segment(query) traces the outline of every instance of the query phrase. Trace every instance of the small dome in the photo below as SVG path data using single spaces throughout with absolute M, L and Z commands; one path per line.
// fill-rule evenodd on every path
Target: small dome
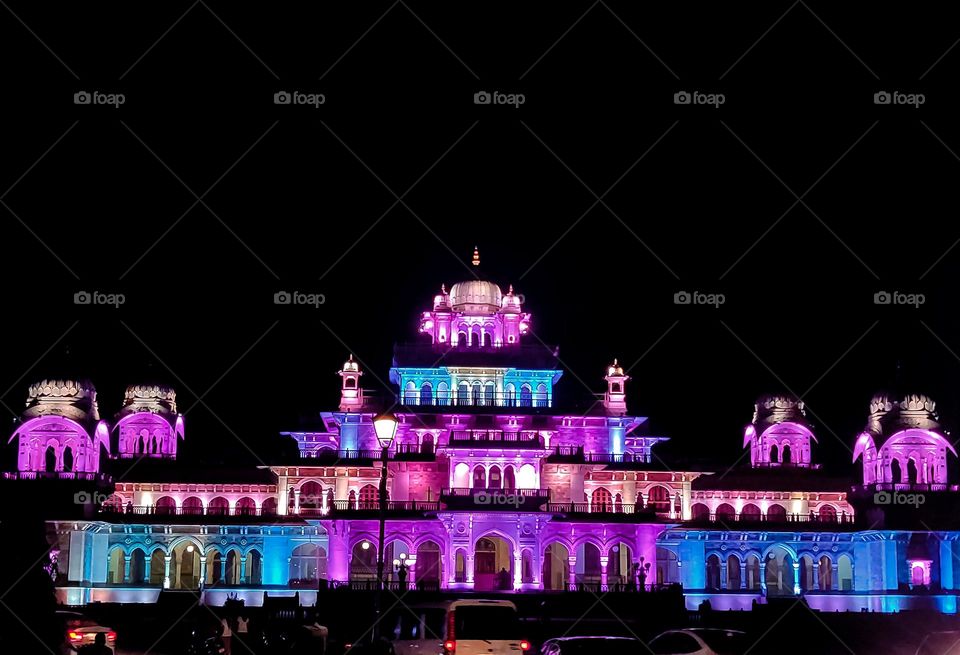
M 870 403 L 870 414 L 867 424 L 867 430 L 877 435 L 887 436 L 904 429 L 914 428 L 930 430 L 939 430 L 940 426 L 935 401 L 925 394 L 906 394 L 902 396 L 886 392 L 881 392 L 874 395 Z
M 451 307 L 455 311 L 478 311 L 490 313 L 495 313 L 500 310 L 502 303 L 502 292 L 498 285 L 492 282 L 477 280 L 470 280 L 454 284 L 449 293 Z
M 792 396 L 783 394 L 766 394 L 759 397 L 756 403 L 752 424 L 758 426 L 762 424 L 771 425 L 786 422 L 792 422 L 806 424 L 804 402 Z
M 28 418 L 51 415 L 59 415 L 79 421 L 99 421 L 99 416 L 95 388 L 91 381 L 83 380 L 44 380 L 30 386 L 23 417 Z
M 177 414 L 176 393 L 172 388 L 161 385 L 131 385 L 126 388 L 123 406 L 120 411 L 120 415 L 142 412 L 148 412 L 156 414 Z

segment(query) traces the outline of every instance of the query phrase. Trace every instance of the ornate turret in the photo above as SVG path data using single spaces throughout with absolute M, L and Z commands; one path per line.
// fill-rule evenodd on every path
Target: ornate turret
M 604 397 L 603 403 L 607 414 L 620 416 L 625 414 L 627 410 L 625 398 L 625 384 L 630 378 L 619 364 L 615 357 L 612 364 L 607 367 L 606 374 L 604 378 L 608 385 Z
M 45 380 L 29 386 L 25 410 L 22 415 L 25 420 L 42 416 L 62 416 L 83 423 L 94 423 L 100 420 L 94 384 L 87 380 Z
M 817 441 L 806 418 L 804 405 L 802 401 L 792 396 L 781 394 L 768 394 L 760 397 L 755 404 L 752 422 L 746 426 L 744 432 L 743 447 L 751 447 L 751 464 L 755 467 L 787 466 L 812 467 L 811 443 Z
M 874 394 L 870 402 L 867 424 L 855 443 L 853 462 L 863 456 L 863 479 L 865 485 L 884 484 L 941 485 L 945 488 L 948 481 L 947 470 L 947 452 L 958 454 L 941 428 L 934 401 L 927 395 L 911 393 L 901 397 L 888 392 Z
M 178 440 L 185 437 L 183 416 L 177 413 L 176 392 L 171 387 L 160 385 L 130 385 L 125 390 L 123 406 L 117 414 L 117 422 L 113 429 L 119 433 L 117 453 L 120 457 L 125 458 L 144 456 L 175 459 L 176 455 Z
M 342 379 L 340 410 L 346 412 L 357 412 L 361 410 L 364 404 L 363 392 L 358 379 L 364 374 L 359 368 L 358 362 L 354 361 L 352 354 L 350 354 L 348 359 L 337 373 Z

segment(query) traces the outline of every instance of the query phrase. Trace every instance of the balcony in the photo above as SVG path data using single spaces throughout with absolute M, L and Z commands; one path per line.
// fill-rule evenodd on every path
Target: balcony
M 225 523 L 234 524 L 268 522 L 281 522 L 285 520 L 298 521 L 296 516 L 278 516 L 275 510 L 263 510 L 259 508 L 184 508 L 168 507 L 104 505 L 99 510 L 99 515 L 104 521 L 128 523 L 203 523 L 210 524 Z
M 853 491 L 860 492 L 890 491 L 907 493 L 922 492 L 958 491 L 960 485 L 941 483 L 873 483 L 869 484 L 853 485 Z
M 98 481 L 109 482 L 113 480 L 110 475 L 96 472 L 60 471 L 18 471 L 16 472 L 3 472 L 3 478 L 9 480 L 60 480 L 83 481 Z
M 602 464 L 614 466 L 632 467 L 638 465 L 650 465 L 649 459 L 641 455 L 633 453 L 623 453 L 619 454 L 607 453 L 585 453 L 582 446 L 558 446 L 548 457 L 548 462 L 561 462 L 595 464 Z
M 537 431 L 527 431 L 507 432 L 496 430 L 470 430 L 468 431 L 451 431 L 447 447 L 454 448 L 487 447 L 494 448 L 525 449 L 544 449 L 544 439 Z
M 639 506 L 632 504 L 592 504 L 584 502 L 568 502 L 564 503 L 549 503 L 546 510 L 567 519 L 597 522 L 655 522 L 659 519 L 656 508 Z
M 455 488 L 446 488 L 441 491 L 440 501 L 450 510 L 496 511 L 513 511 L 532 512 L 541 511 L 542 506 L 549 501 L 549 489 Z
M 548 394 L 530 394 L 499 392 L 452 392 L 422 393 L 418 391 L 409 391 L 401 394 L 397 401 L 406 408 L 411 410 L 426 409 L 460 409 L 509 408 L 513 410 L 537 410 L 552 407 L 552 397 Z
M 325 514 L 331 516 L 340 516 L 354 518 L 378 518 L 380 511 L 379 502 L 375 500 L 371 501 L 361 501 L 335 500 L 331 508 Z M 404 517 L 416 517 L 440 510 L 440 501 L 421 501 L 409 500 L 407 501 L 387 501 L 385 511 L 391 518 Z M 324 513 L 318 508 L 300 508 L 301 515 L 312 512 L 319 516 Z
M 855 516 L 845 514 L 821 516 L 817 514 L 797 514 L 771 515 L 715 514 L 705 515 L 696 515 L 689 521 L 683 521 L 685 525 L 693 524 L 706 526 L 712 529 L 763 530 L 779 530 L 800 531 L 839 530 L 848 531 L 855 530 Z

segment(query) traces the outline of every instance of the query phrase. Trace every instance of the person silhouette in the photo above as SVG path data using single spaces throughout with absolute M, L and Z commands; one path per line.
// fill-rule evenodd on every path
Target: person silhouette
M 106 645 L 106 632 L 99 632 L 95 635 L 94 644 L 82 650 L 84 655 L 113 655 L 113 650 Z

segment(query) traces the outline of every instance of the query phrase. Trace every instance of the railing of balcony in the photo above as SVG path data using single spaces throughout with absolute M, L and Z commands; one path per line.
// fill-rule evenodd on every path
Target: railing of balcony
M 470 431 L 451 431 L 449 439 L 449 445 L 474 444 L 500 444 L 510 447 L 518 446 L 533 447 L 543 447 L 543 438 L 537 431 L 529 431 L 507 432 L 496 430 L 485 431 L 481 430 L 472 430 Z
M 386 506 L 386 512 L 417 512 L 438 511 L 440 507 L 439 501 L 411 501 L 387 501 Z M 364 511 L 379 511 L 380 507 L 379 502 L 375 500 L 366 501 L 334 500 L 332 511 L 339 512 Z
M 583 446 L 556 446 L 551 456 L 562 459 L 575 459 L 586 463 L 613 464 L 650 463 L 649 457 L 634 453 L 622 453 L 618 454 L 610 453 L 585 453 Z
M 960 485 L 940 483 L 874 483 L 870 484 L 855 485 L 853 490 L 860 491 L 876 491 L 917 492 L 956 491 L 960 489 Z
M 617 503 L 605 504 L 601 503 L 597 504 L 582 502 L 563 502 L 559 503 L 548 503 L 547 512 L 570 514 L 641 514 L 653 516 L 657 513 L 657 509 L 649 506 Z
M 801 514 L 768 515 L 760 514 L 716 514 L 712 513 L 708 515 L 694 515 L 690 521 L 697 522 L 706 522 L 726 524 L 801 523 L 807 523 L 837 525 L 853 525 L 855 516 L 841 513 L 837 515 Z
M 399 400 L 404 406 L 479 407 L 543 408 L 552 407 L 552 399 L 550 394 L 540 394 L 534 393 L 530 395 L 504 392 L 447 392 L 425 393 L 417 391 L 407 391 L 401 394 Z
M 510 495 L 522 498 L 549 498 L 550 489 L 514 489 L 492 488 L 465 488 L 443 488 L 441 491 L 441 496 L 459 497 L 467 497 L 479 495 Z
M 15 472 L 3 472 L 3 479 L 33 480 L 44 479 L 75 480 L 83 481 L 110 480 L 110 476 L 96 472 L 60 471 L 19 471 Z
M 277 514 L 276 510 L 264 510 L 260 508 L 213 508 L 173 507 L 155 506 L 151 505 L 145 506 L 119 505 L 110 504 L 101 506 L 99 513 L 109 515 L 140 515 L 163 516 L 233 516 L 244 517 L 273 516 Z
M 380 459 L 381 455 L 381 451 L 372 449 L 346 450 L 318 449 L 318 450 L 306 452 L 304 459 L 315 459 L 327 462 L 331 461 L 348 460 Z

